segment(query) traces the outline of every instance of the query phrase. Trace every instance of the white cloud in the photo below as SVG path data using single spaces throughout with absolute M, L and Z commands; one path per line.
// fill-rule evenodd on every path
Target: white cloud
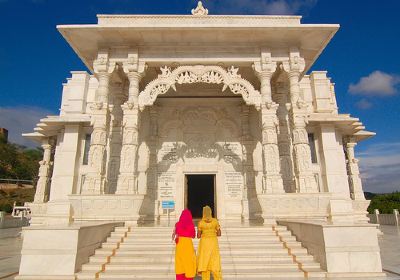
M 356 106 L 360 109 L 365 110 L 372 108 L 373 104 L 374 103 L 372 103 L 366 99 L 361 99 L 360 101 L 356 102 Z
M 28 133 L 33 131 L 33 129 L 39 121 L 42 118 L 48 115 L 54 114 L 54 113 L 46 109 L 34 107 L 26 107 L 23 106 L 19 107 L 0 107 L 0 127 L 8 129 L 9 133 L 9 140 L 10 142 L 22 145 L 29 147 L 33 147 L 39 145 L 21 136 L 22 133 Z
M 350 84 L 348 91 L 353 94 L 357 94 L 367 96 L 391 96 L 396 94 L 398 90 L 397 87 L 400 83 L 400 77 L 396 75 L 385 73 L 381 71 L 373 71 L 369 76 L 363 77 L 355 84 Z
M 281 15 L 291 15 L 299 13 L 305 13 L 309 11 L 313 7 L 314 7 L 318 0 L 216 0 L 214 1 L 203 1 L 205 6 L 209 9 L 211 14 L 214 10 L 219 13 L 238 14 L 258 14 Z
M 383 143 L 372 145 L 365 150 L 364 152 L 358 153 L 360 160 L 360 165 L 364 189 L 366 191 L 378 193 L 387 193 L 395 191 L 400 191 L 400 142 L 394 142 L 392 143 Z

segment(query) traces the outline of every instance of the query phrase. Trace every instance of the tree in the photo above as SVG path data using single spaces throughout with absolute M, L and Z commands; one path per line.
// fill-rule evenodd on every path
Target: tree
M 387 194 L 380 194 L 373 197 L 370 204 L 369 209 L 368 207 L 368 212 L 372 214 L 373 213 L 375 209 L 377 209 L 383 214 L 392 214 L 394 209 L 400 209 L 400 192 L 393 192 L 395 193 Z
M 5 179 L 28 180 L 36 181 L 37 175 L 38 177 L 39 162 L 42 158 L 43 152 L 41 149 L 26 149 L 25 147 L 3 141 L 0 141 L 0 178 Z

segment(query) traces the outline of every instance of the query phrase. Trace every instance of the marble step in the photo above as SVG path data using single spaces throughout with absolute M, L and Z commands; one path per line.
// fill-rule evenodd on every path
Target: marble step
M 248 252 L 252 252 L 256 251 L 260 253 L 267 252 L 271 252 L 280 251 L 284 252 L 288 255 L 288 251 L 281 244 L 271 245 L 264 245 L 257 247 L 242 246 L 240 244 L 236 246 L 226 247 L 220 248 L 220 254 L 232 254 Z M 160 247 L 154 246 L 156 247 L 140 246 L 142 247 L 136 246 L 132 246 L 124 244 L 121 244 L 119 248 L 116 253 L 121 253 L 142 252 L 149 252 L 151 255 L 153 251 L 155 253 L 167 252 L 168 253 L 175 252 L 175 246 L 164 247 Z M 295 247 L 290 248 L 292 254 L 307 252 L 304 248 L 299 245 Z M 109 247 L 105 243 L 102 248 L 97 250 L 100 252 L 103 248 L 103 250 L 111 252 L 113 251 L 114 246 Z M 152 249 L 152 252 L 148 251 Z
M 281 240 L 285 241 L 291 252 L 301 264 L 302 269 L 308 272 L 308 277 L 315 279 L 319 277 L 324 278 L 326 274 L 301 245 L 286 227 L 276 226 L 277 233 L 270 227 L 249 227 L 223 228 L 219 242 L 224 279 L 304 279 L 305 273 L 299 269 L 298 264 L 293 261 L 293 256 L 289 255 L 288 251 Z M 95 250 L 95 255 L 90 257 L 90 262 L 82 266 L 82 272 L 77 274 L 77 279 L 95 279 L 95 274 L 105 268 L 105 271 L 99 274 L 99 279 L 117 279 L 121 280 L 136 279 L 174 279 L 174 263 L 175 245 L 170 239 L 172 231 L 172 227 L 135 227 L 131 228 L 125 227 L 118 227 L 110 236 L 100 249 Z M 194 238 L 194 247 L 198 246 L 199 240 Z
M 227 263 L 222 261 L 222 270 L 231 269 L 240 269 L 240 267 L 245 267 L 249 269 L 281 270 L 288 271 L 298 271 L 299 269 L 297 264 L 293 263 L 271 263 L 261 262 L 257 263 L 253 262 L 245 262 L 241 263 L 231 262 Z M 174 262 L 170 262 L 165 264 L 160 263 L 156 263 L 149 266 L 149 263 L 114 263 L 106 264 L 105 269 L 107 271 L 129 271 L 133 272 L 139 269 L 145 269 L 149 272 L 158 271 L 165 271 L 169 269 L 174 269 Z M 102 269 L 102 265 L 91 264 L 87 264 L 82 267 L 82 271 L 92 271 L 96 272 Z M 319 265 L 315 264 L 305 264 L 303 268 L 306 270 L 314 269 L 316 270 L 320 270 Z
M 244 249 L 233 251 L 220 251 L 221 257 L 238 256 L 247 256 L 251 257 L 260 256 L 264 256 L 268 257 L 275 256 L 288 256 L 288 250 L 281 248 L 283 249 L 271 249 L 264 251 L 252 250 Z M 141 250 L 117 250 L 115 255 L 118 256 L 143 257 L 154 255 L 160 255 L 172 256 L 175 252 L 172 248 L 170 251 L 166 250 L 162 251 L 158 250 L 157 251 Z M 99 249 L 95 251 L 95 256 L 108 256 L 112 254 L 113 250 L 109 249 Z M 297 256 L 301 256 L 308 255 L 306 250 L 302 248 L 297 249 L 293 249 L 291 252 Z
M 221 241 L 240 242 L 253 241 L 261 243 L 265 241 L 279 241 L 279 237 L 274 235 L 268 236 L 250 236 L 252 235 L 244 236 L 229 236 L 224 235 L 217 238 L 221 243 Z M 115 242 L 119 242 L 123 239 L 124 242 L 138 241 L 143 242 L 150 242 L 155 243 L 161 241 L 171 241 L 171 235 L 166 236 L 158 236 L 148 237 L 126 236 L 128 237 L 122 236 L 121 237 L 115 236 L 111 236 L 107 238 L 107 241 Z M 293 236 L 285 236 L 284 239 L 289 240 L 296 241 L 296 238 Z M 195 238 L 192 242 L 199 242 L 199 239 Z
M 241 255 L 236 256 L 221 256 L 221 263 L 235 262 L 239 263 L 248 262 L 261 262 L 270 263 L 293 262 L 293 257 L 289 255 L 285 255 L 265 256 L 261 255 L 257 256 Z M 117 255 L 110 258 L 110 263 L 168 263 L 174 260 L 174 255 L 156 256 L 146 256 L 140 257 L 134 256 L 123 256 Z M 98 264 L 102 264 L 107 262 L 107 257 L 92 256 L 90 259 L 90 263 Z M 316 263 L 312 256 L 307 255 L 300 257 L 300 263 Z
M 232 261 L 240 262 L 240 263 L 249 261 L 254 262 L 265 262 L 269 263 L 282 262 L 293 262 L 293 257 L 287 254 L 282 255 L 271 255 L 268 256 L 264 255 L 233 255 L 227 256 L 223 255 L 221 259 L 222 263 Z M 174 254 L 162 255 L 150 255 L 139 257 L 135 256 L 129 257 L 131 256 L 119 255 L 118 254 L 110 258 L 110 263 L 140 263 L 144 262 L 151 263 L 163 263 L 167 262 L 174 261 Z M 107 260 L 107 258 L 103 256 L 91 256 L 90 259 L 90 263 L 105 263 Z M 303 263 L 307 263 L 314 262 L 314 258 L 310 255 L 298 256 L 298 259 Z
M 303 280 L 307 279 L 322 280 L 326 280 L 326 272 L 313 272 L 308 274 L 308 278 L 304 278 L 304 273 L 299 272 L 289 273 L 262 273 L 258 274 L 238 273 L 227 273 L 223 272 L 223 280 L 236 280 L 259 279 L 288 280 Z M 126 280 L 140 279 L 169 280 L 175 280 L 175 274 L 173 272 L 166 274 L 155 275 L 150 274 L 134 275 L 111 275 L 107 273 L 100 273 L 99 278 L 97 279 L 109 280 L 113 279 Z M 78 280 L 96 280 L 92 273 L 85 274 L 78 275 Z M 200 280 L 202 277 L 196 277 L 195 280 Z
M 243 270 L 239 271 L 235 270 L 223 270 L 223 279 L 255 279 L 250 277 L 257 274 L 257 276 L 262 275 L 263 277 L 257 279 L 273 278 L 282 277 L 288 278 L 292 278 L 296 277 L 299 278 L 304 277 L 304 273 L 300 271 L 278 271 L 280 270 L 271 271 L 263 269 L 261 270 L 248 270 Z M 168 273 L 156 274 L 158 273 L 151 273 L 153 274 L 146 273 L 146 270 L 138 270 L 135 274 L 131 274 L 131 272 L 124 273 L 120 272 L 108 272 L 100 273 L 99 279 L 117 279 L 121 280 L 136 279 L 174 279 L 175 277 L 172 270 Z
M 242 249 L 240 248 L 247 249 L 252 249 L 250 248 L 264 250 L 271 248 L 284 248 L 283 244 L 279 242 L 269 242 L 267 243 L 258 244 L 256 243 L 219 243 L 220 250 L 231 249 L 229 250 Z M 119 245 L 119 249 L 145 249 L 152 250 L 150 249 L 159 250 L 166 250 L 175 249 L 175 243 L 171 242 L 165 243 L 154 244 L 138 243 L 126 243 L 124 242 Z M 118 243 L 106 243 L 102 245 L 102 248 L 115 248 Z M 297 243 L 289 243 L 291 248 L 300 248 L 301 244 Z M 194 247 L 199 247 L 196 243 Z
M 112 232 L 111 237 L 128 237 L 137 238 L 150 239 L 154 238 L 171 237 L 172 235 L 172 231 L 168 232 L 159 232 L 155 233 L 137 232 L 129 232 L 123 233 L 125 232 L 117 233 L 113 233 Z M 242 232 L 230 232 L 228 233 L 222 232 L 222 237 L 230 238 L 233 237 L 243 237 L 247 238 L 252 237 L 256 238 L 263 237 L 275 237 L 278 235 L 274 232 L 270 231 L 271 232 L 254 232 L 250 233 Z M 280 232 L 279 235 L 282 236 L 292 236 L 291 232 Z

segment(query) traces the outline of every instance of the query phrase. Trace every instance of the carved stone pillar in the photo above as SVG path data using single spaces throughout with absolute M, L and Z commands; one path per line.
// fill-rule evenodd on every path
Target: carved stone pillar
M 352 199 L 355 200 L 365 200 L 365 198 L 362 186 L 362 182 L 360 176 L 359 167 L 358 163 L 359 161 L 356 157 L 355 159 L 355 154 L 354 149 L 357 144 L 354 138 L 349 136 L 346 140 L 346 149 L 347 161 L 346 159 L 350 190 L 350 194 Z
M 286 192 L 291 193 L 296 192 L 295 180 L 293 171 L 294 169 L 293 165 L 292 146 L 291 134 L 290 130 L 289 117 L 289 112 L 290 104 L 287 103 L 287 93 L 278 93 L 275 94 L 276 101 L 279 105 L 277 113 L 279 121 L 279 127 L 278 142 L 280 158 L 282 175 L 284 187 Z
M 117 187 L 118 178 L 119 172 L 120 161 L 122 142 L 122 124 L 123 112 L 121 106 L 125 102 L 124 87 L 120 84 L 113 84 L 112 87 L 112 110 L 110 110 L 110 121 L 109 142 L 108 147 L 109 147 L 107 163 L 107 183 L 105 191 L 106 194 L 115 194 Z
M 159 209 L 158 204 L 159 206 L 158 197 L 158 179 L 157 158 L 158 136 L 158 109 L 156 105 L 154 105 L 149 109 L 150 117 L 150 126 L 149 149 L 149 165 L 147 185 L 147 192 L 146 194 L 149 201 L 147 202 L 149 206 L 152 205 L 153 207 L 152 209 L 148 209 L 153 216 L 152 218 L 159 217 L 159 212 L 158 214 Z
M 127 76 L 129 81 L 129 94 L 128 101 L 121 106 L 123 111 L 123 133 L 121 155 L 121 161 L 116 194 L 138 194 L 137 175 L 137 154 L 139 142 L 138 133 L 138 129 L 140 125 L 140 114 L 138 101 L 139 91 L 139 83 L 143 75 L 145 67 L 144 63 L 138 61 L 137 53 L 133 56 L 128 58 L 128 61 L 123 63 L 123 69 Z
M 292 135 L 294 154 L 294 162 L 296 181 L 296 188 L 297 192 L 306 193 L 314 193 L 318 192 L 317 184 L 311 168 L 312 165 L 311 160 L 311 151 L 308 139 L 308 133 L 306 129 L 308 113 L 307 115 L 307 105 L 300 97 L 300 87 L 299 83 L 301 72 L 304 71 L 305 65 L 304 59 L 300 57 L 298 52 L 290 52 L 290 61 L 287 63 L 283 63 L 284 70 L 288 72 L 290 85 L 290 96 L 291 106 L 289 114 L 292 128 Z
M 263 188 L 262 186 L 263 193 L 283 193 L 284 191 L 283 183 L 280 166 L 280 161 L 278 143 L 277 137 L 279 124 L 277 116 L 277 110 L 279 105 L 273 102 L 272 99 L 271 78 L 276 69 L 276 63 L 273 63 L 271 59 L 271 54 L 263 51 L 261 61 L 254 64 L 254 69 L 261 83 L 261 97 L 262 95 L 261 114 L 262 142 L 263 158 Z
M 36 191 L 34 199 L 34 203 L 44 203 L 48 201 L 49 192 L 50 186 L 51 175 L 53 164 L 51 160 L 52 151 L 54 147 L 53 146 L 51 140 L 47 138 L 43 142 L 42 147 L 44 152 L 42 161 L 39 162 L 40 165 L 39 170 L 39 178 L 37 182 Z
M 250 132 L 250 121 L 249 119 L 250 107 L 246 105 L 242 105 L 241 117 L 242 131 L 241 144 L 242 142 L 243 167 L 243 181 L 242 206 L 242 218 L 248 221 L 249 217 L 249 192 L 255 191 L 255 177 L 253 163 L 252 151 L 253 143 L 253 139 Z
M 108 101 L 110 77 L 115 68 L 115 64 L 109 61 L 107 52 L 100 52 L 94 63 L 94 71 L 98 79 L 99 84 L 95 96 L 95 104 L 92 105 L 91 110 L 91 123 L 93 127 L 93 131 L 91 135 L 91 141 L 89 153 L 89 171 L 86 176 L 83 185 L 82 194 L 100 194 L 104 193 L 105 186 L 106 182 L 105 177 L 106 155 L 106 150 L 110 119 L 110 108 Z

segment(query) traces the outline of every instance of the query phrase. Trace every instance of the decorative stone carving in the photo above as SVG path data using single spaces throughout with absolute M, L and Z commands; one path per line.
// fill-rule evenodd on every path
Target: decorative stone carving
M 40 164 L 39 171 L 39 175 L 38 173 L 39 178 L 37 182 L 36 191 L 34 199 L 34 203 L 44 203 L 48 200 L 51 176 L 53 165 L 51 158 L 52 152 L 54 148 L 54 144 L 51 139 L 44 140 L 42 145 L 43 151 L 43 159 L 38 163 Z
M 299 192 L 305 192 L 309 193 L 318 192 L 318 187 L 317 183 L 316 178 L 313 174 L 311 168 L 311 150 L 309 144 L 308 138 L 308 134 L 306 129 L 307 121 L 307 113 L 306 108 L 301 106 L 296 108 L 292 108 L 290 112 L 290 117 L 292 130 L 292 134 L 294 157 L 294 163 L 296 178 L 296 190 Z
M 308 133 L 306 129 L 308 115 L 307 110 L 307 105 L 300 97 L 300 88 L 299 81 L 301 73 L 305 70 L 305 60 L 301 57 L 299 52 L 295 49 L 291 49 L 289 57 L 289 61 L 283 62 L 282 65 L 284 70 L 288 73 L 290 86 L 290 99 L 291 103 L 289 116 L 292 129 L 292 133 L 294 157 L 294 163 L 296 179 L 296 190 L 299 192 L 305 192 L 309 193 L 318 192 L 318 187 L 316 179 L 311 170 L 311 152 L 308 140 Z
M 304 102 L 300 97 L 300 91 L 299 82 L 301 73 L 305 70 L 305 60 L 300 55 L 299 51 L 291 51 L 289 61 L 282 62 L 283 69 L 288 73 L 290 84 L 290 97 L 292 106 L 301 106 Z
M 280 162 L 278 144 L 277 134 L 278 128 L 278 121 L 276 113 L 279 105 L 274 103 L 267 106 L 262 105 L 261 116 L 262 135 L 263 155 L 263 171 L 264 175 L 263 184 L 263 193 L 280 193 L 284 192 L 283 183 L 280 167 Z
M 110 62 L 108 58 L 108 51 L 100 51 L 97 58 L 93 64 L 94 71 L 98 79 L 99 83 L 98 87 L 96 91 L 96 106 L 99 110 L 103 107 L 104 103 L 108 103 L 108 99 L 109 85 L 110 74 L 114 72 L 116 65 L 114 62 Z
M 89 153 L 89 164 L 90 169 L 85 178 L 82 189 L 82 194 L 99 194 L 104 193 L 105 187 L 105 182 L 106 150 L 110 120 L 110 110 L 111 108 L 108 103 L 109 88 L 110 78 L 115 68 L 115 63 L 109 61 L 108 55 L 108 51 L 100 51 L 97 58 L 94 62 L 94 70 L 99 82 L 95 97 L 96 102 L 91 109 L 91 124 L 93 127 L 93 131 L 91 137 L 91 143 Z
M 279 121 L 279 127 L 278 142 L 280 158 L 282 177 L 285 191 L 291 193 L 296 191 L 295 183 L 294 178 L 294 173 L 292 150 L 292 140 L 290 135 L 291 131 L 290 132 L 289 115 L 288 108 L 291 108 L 287 102 L 287 96 L 288 90 L 282 93 L 279 91 L 273 95 L 275 99 L 279 104 L 277 114 Z
M 346 159 L 348 176 L 350 188 L 350 195 L 353 200 L 365 200 L 364 193 L 362 187 L 362 182 L 360 177 L 359 164 L 358 166 L 359 159 L 355 158 L 355 154 L 354 149 L 357 144 L 354 137 L 345 137 L 346 149 Z
M 272 97 L 271 78 L 276 69 L 276 64 L 272 60 L 271 53 L 267 50 L 262 50 L 260 61 L 254 63 L 253 68 L 261 83 L 261 94 L 262 98 L 261 113 L 261 119 L 263 154 L 263 185 L 262 189 L 263 193 L 280 193 L 284 192 L 282 177 L 280 169 L 280 163 L 277 134 L 278 136 L 279 122 L 277 116 L 277 110 L 279 105 L 272 101 Z
M 128 59 L 123 64 L 123 69 L 127 76 L 129 81 L 128 101 L 121 106 L 123 111 L 123 136 L 121 154 L 121 158 L 120 173 L 118 179 L 117 189 L 116 194 L 137 194 L 138 190 L 137 185 L 137 155 L 139 142 L 138 137 L 139 132 L 138 128 L 140 125 L 140 117 L 138 97 L 139 93 L 139 83 L 144 74 L 146 67 L 145 63 L 139 60 L 138 52 L 135 50 L 128 53 Z
M 223 85 L 222 91 L 224 91 L 228 88 L 235 94 L 241 95 L 247 105 L 252 105 L 259 109 L 260 107 L 260 93 L 255 89 L 251 83 L 237 74 L 238 70 L 232 66 L 228 71 L 219 66 L 211 66 L 198 65 L 194 66 L 180 66 L 173 70 L 166 66 L 161 68 L 161 73 L 158 78 L 149 83 L 139 96 L 139 104 L 141 111 L 147 106 L 152 106 L 158 96 L 167 93 L 171 88 L 176 91 L 176 84 L 189 84 L 198 83 L 219 84 Z
M 208 9 L 204 8 L 204 7 L 201 1 L 199 1 L 197 7 L 194 9 L 192 9 L 192 15 L 197 16 L 207 16 L 209 12 Z

